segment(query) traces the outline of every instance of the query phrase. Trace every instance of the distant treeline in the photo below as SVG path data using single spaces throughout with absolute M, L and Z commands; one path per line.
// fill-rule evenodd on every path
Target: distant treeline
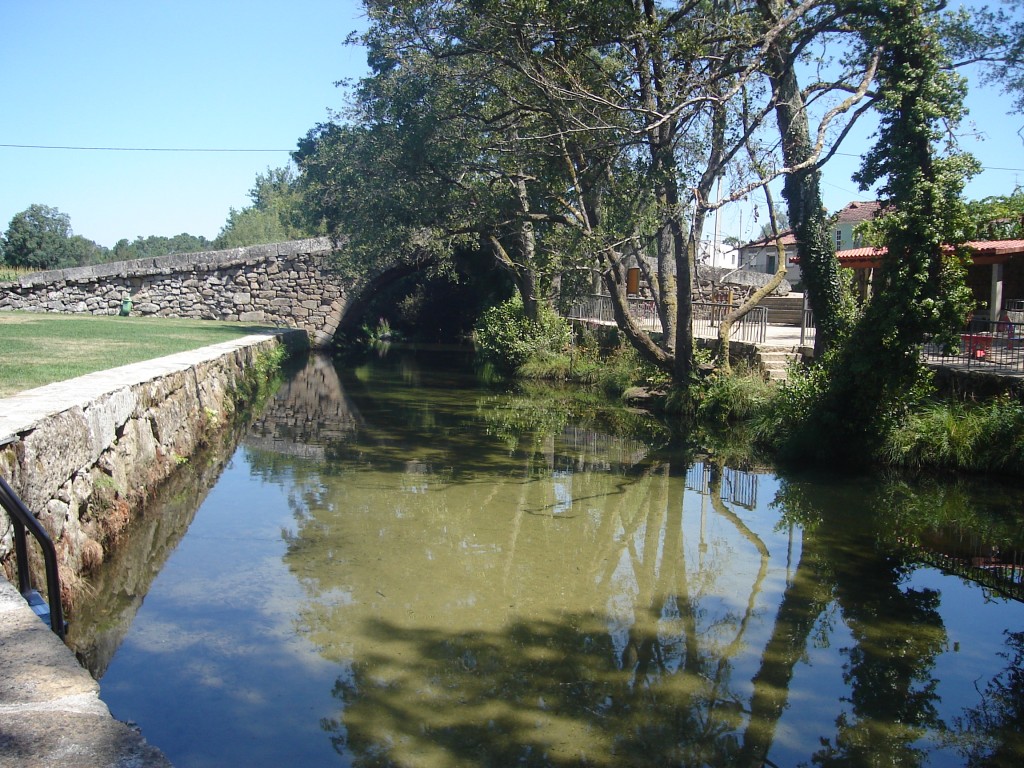
M 256 183 L 249 193 L 252 204 L 239 210 L 231 208 L 224 226 L 215 239 L 183 233 L 169 237 L 157 235 L 139 236 L 132 240 L 123 237 L 110 249 L 73 232 L 69 216 L 56 208 L 35 203 L 12 218 L 5 232 L 0 235 L 0 265 L 21 270 L 45 270 L 154 257 L 177 253 L 199 252 L 298 239 L 322 234 L 325 228 L 317 222 L 311 222 L 306 215 L 295 169 L 290 166 L 257 174 Z

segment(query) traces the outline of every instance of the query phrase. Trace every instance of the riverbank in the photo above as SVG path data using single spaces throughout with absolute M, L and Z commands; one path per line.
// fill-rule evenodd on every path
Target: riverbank
M 229 418 L 239 393 L 257 369 L 260 357 L 284 346 L 302 345 L 307 337 L 302 331 L 268 331 L 232 341 L 93 374 L 31 390 L 0 401 L 0 471 L 42 523 L 57 546 L 65 597 L 72 602 L 90 563 L 103 559 L 105 546 L 116 540 L 117 527 L 127 525 L 151 490 Z M 0 716 L 0 766 L 84 766 L 170 765 L 131 728 L 114 720 L 98 695 L 99 688 L 65 645 L 42 623 L 12 585 L 0 579 Z M 8 580 L 15 576 L 10 523 L 0 515 L 0 556 Z

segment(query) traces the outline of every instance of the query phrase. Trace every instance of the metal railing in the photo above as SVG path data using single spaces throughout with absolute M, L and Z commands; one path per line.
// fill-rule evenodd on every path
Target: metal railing
M 611 297 L 604 295 L 594 294 L 577 299 L 570 309 L 567 318 L 578 320 L 594 322 L 606 325 L 616 325 Z M 636 297 L 628 297 L 628 304 L 630 315 L 635 319 L 642 329 L 653 332 L 662 332 L 662 327 L 655 302 L 651 299 L 647 299 Z
M 60 586 L 56 551 L 52 540 L 38 521 L 4 479 L 0 476 L 0 504 L 10 517 L 14 531 L 15 553 L 18 578 L 18 589 L 38 616 L 49 623 L 52 630 L 63 639 L 65 635 L 65 626 L 60 595 Z M 26 529 L 36 539 L 43 554 L 47 585 L 48 605 L 32 586 L 28 555 Z
M 590 295 L 579 299 L 573 304 L 568 314 L 570 319 L 592 322 L 608 325 L 615 325 L 615 319 L 611 298 L 605 295 Z M 708 338 L 717 338 L 722 318 L 736 307 L 723 303 L 693 302 L 693 332 L 695 337 Z M 732 326 L 730 338 L 741 341 L 754 342 L 764 342 L 766 337 L 767 310 L 759 305 Z M 647 331 L 660 332 L 662 327 L 655 302 L 651 299 L 631 297 L 627 301 L 630 314 L 640 327 Z
M 913 560 L 932 566 L 974 582 L 988 590 L 1024 603 L 1024 552 L 1014 549 L 1004 551 L 972 541 L 971 551 L 946 552 L 921 544 L 905 543 Z
M 813 311 L 806 308 L 803 311 L 800 338 L 800 346 L 813 345 L 816 337 L 816 328 L 814 322 Z
M 925 340 L 922 350 L 922 360 L 948 366 L 996 372 L 1024 371 L 1024 324 L 1002 321 L 972 320 L 960 336 L 960 343 L 957 347 L 946 346 L 932 339 Z
M 722 319 L 735 310 L 736 306 L 723 303 L 693 302 L 693 336 L 701 338 L 718 338 Z M 744 316 L 733 324 L 730 330 L 730 339 L 744 342 L 765 343 L 767 330 L 767 309 L 762 306 L 755 306 Z

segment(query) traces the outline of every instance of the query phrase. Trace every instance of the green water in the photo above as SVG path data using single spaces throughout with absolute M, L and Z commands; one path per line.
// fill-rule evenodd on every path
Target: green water
M 191 766 L 492 766 L 1019 765 L 1024 763 L 1024 604 L 924 562 L 984 562 L 989 574 L 1008 574 L 1005 564 L 1020 543 L 1024 492 L 990 485 L 778 475 L 765 468 L 736 467 L 668 445 L 665 431 L 648 417 L 567 393 L 509 392 L 483 386 L 458 359 L 393 355 L 373 363 L 338 365 L 315 357 L 288 382 L 227 462 L 206 458 L 145 519 L 102 575 L 95 602 L 75 617 L 71 641 L 101 680 L 102 696 L 116 717 L 134 722 L 180 768 Z

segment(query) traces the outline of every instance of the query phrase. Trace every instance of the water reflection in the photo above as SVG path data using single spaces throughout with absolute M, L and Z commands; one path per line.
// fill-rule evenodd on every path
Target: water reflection
M 1024 753 L 1024 655 L 1024 632 L 1006 632 L 1006 650 L 999 655 L 1008 662 L 1006 667 L 985 683 L 979 703 L 966 709 L 963 715 L 958 717 L 950 739 L 968 759 L 968 766 L 1018 766 Z
M 151 649 L 154 628 L 190 635 L 192 606 L 151 595 L 104 680 L 104 697 L 118 716 L 133 719 L 177 764 L 522 765 L 941 765 L 1017 763 L 1021 757 L 1022 606 L 922 564 L 924 545 L 935 546 L 937 531 L 962 522 L 997 539 L 1000 552 L 1012 551 L 1020 539 L 1006 511 L 1019 508 L 1020 492 L 980 495 L 971 487 L 858 479 L 788 478 L 671 449 L 639 438 L 661 432 L 642 415 L 556 391 L 480 390 L 460 366 L 424 367 L 411 358 L 345 368 L 316 357 L 278 393 L 225 473 L 230 501 L 200 512 L 153 593 L 188 593 L 197 570 L 224 572 L 232 594 L 270 625 L 224 622 L 207 650 L 197 641 L 183 658 Z M 203 663 L 203 679 L 261 681 L 242 709 L 224 684 L 171 688 L 164 670 L 192 666 Z M 205 711 L 215 736 L 185 737 L 190 710 Z M 155 689 L 186 699 L 155 712 L 146 710 Z M 262 607 L 255 579 L 273 583 L 274 611 Z M 232 546 L 208 563 L 210 538 L 230 537 Z M 257 558 L 261 568 L 248 580 L 247 562 Z M 276 543 L 254 535 L 277 527 Z M 222 653 L 233 644 L 253 652 Z
M 148 503 L 145 512 L 132 523 L 97 573 L 90 577 L 89 586 L 70 615 L 66 642 L 73 649 L 83 666 L 97 679 L 102 678 L 110 661 L 126 635 L 153 581 L 188 530 L 197 510 L 211 488 L 216 483 L 242 435 L 240 429 L 232 427 L 220 435 L 218 440 L 202 449 L 187 463 L 179 467 L 165 482 L 157 498 Z

